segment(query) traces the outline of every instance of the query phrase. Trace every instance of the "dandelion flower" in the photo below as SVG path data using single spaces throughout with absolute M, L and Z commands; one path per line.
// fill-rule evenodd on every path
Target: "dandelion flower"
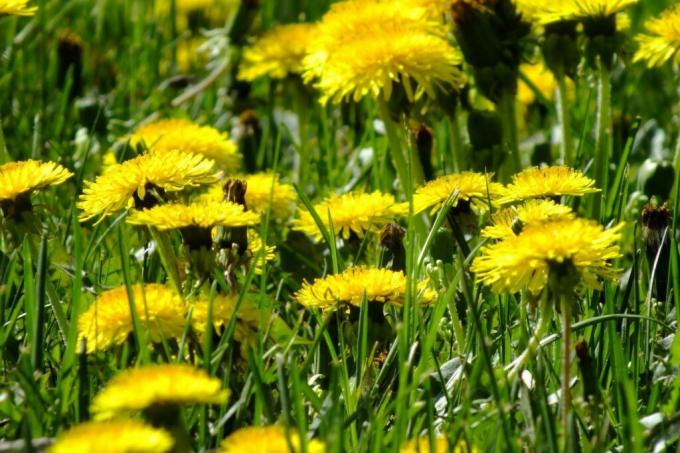
M 492 224 L 482 230 L 481 235 L 484 237 L 494 239 L 503 239 L 519 234 L 525 226 L 553 219 L 573 218 L 574 214 L 570 207 L 556 203 L 551 200 L 538 199 L 528 201 L 523 205 L 501 209 L 492 215 Z
M 564 196 L 581 196 L 600 191 L 593 186 L 596 182 L 579 171 L 566 166 L 547 166 L 545 167 L 534 167 L 528 168 L 513 176 L 511 184 L 506 187 L 505 193 L 499 202 L 503 204 L 519 200 L 525 200 L 535 198 L 552 198 Z
M 29 0 L 0 0 L 0 16 L 3 15 L 31 16 L 34 15 L 38 8 L 34 7 L 28 5 Z
M 114 377 L 94 398 L 91 410 L 101 418 L 106 418 L 120 414 L 151 409 L 155 407 L 175 407 L 183 405 L 204 404 L 222 404 L 226 402 L 229 392 L 222 389 L 221 381 L 214 377 L 209 376 L 205 371 L 186 364 L 162 364 L 124 370 Z
M 525 16 L 543 25 L 564 21 L 580 20 L 593 18 L 597 19 L 610 17 L 622 12 L 623 10 L 637 2 L 637 0 L 554 0 L 546 1 L 524 0 L 517 0 L 519 9 Z
M 548 283 L 551 276 L 561 278 L 574 278 L 584 287 L 597 289 L 601 288 L 598 278 L 613 279 L 619 274 L 619 270 L 614 268 L 611 261 L 622 256 L 617 243 L 621 238 L 622 224 L 606 230 L 600 225 L 592 221 L 583 219 L 563 219 L 529 225 L 518 235 L 509 237 L 504 240 L 482 248 L 481 255 L 474 260 L 471 270 L 475 273 L 478 280 L 498 293 L 514 293 L 526 288 L 533 294 L 539 293 Z
M 547 100 L 552 101 L 554 97 L 557 87 L 557 83 L 553 74 L 542 64 L 525 64 L 520 67 L 520 70 L 534 86 Z M 536 101 L 536 94 L 532 88 L 521 79 L 518 86 L 517 99 L 522 106 L 528 106 L 532 104 Z M 569 88 L 573 89 L 573 83 Z
M 680 5 L 677 4 L 663 11 L 658 18 L 651 18 L 644 24 L 648 33 L 641 34 L 636 37 L 639 47 L 634 57 L 634 62 L 644 61 L 649 68 L 662 66 L 669 61 L 680 62 Z
M 142 144 L 149 150 L 158 152 L 162 155 L 166 152 L 176 150 L 203 156 L 214 161 L 216 165 L 227 172 L 232 172 L 238 170 L 241 159 L 236 146 L 229 138 L 228 134 L 209 126 L 201 126 L 185 119 L 164 119 L 139 127 L 129 138 L 130 144 L 134 147 Z
M 400 453 L 459 453 L 478 452 L 478 448 L 470 448 L 462 441 L 455 445 L 453 449 L 450 448 L 448 440 L 442 436 L 436 436 L 434 440 L 434 449 L 430 448 L 430 437 L 423 437 L 412 439 L 405 443 L 400 450 Z
M 278 453 L 291 453 L 291 446 L 293 453 L 299 453 L 301 450 L 301 444 L 299 435 L 291 429 L 287 436 L 284 428 L 277 426 L 256 427 L 254 426 L 240 429 L 233 433 L 222 442 L 220 452 L 223 453 L 246 453 L 255 452 Z M 307 451 L 310 453 L 325 453 L 325 447 L 322 443 L 316 440 L 307 440 Z
M 302 61 L 306 54 L 310 40 L 315 37 L 316 25 L 300 23 L 276 26 L 259 38 L 251 45 L 245 48 L 243 52 L 243 58 L 238 76 L 242 80 L 251 81 L 263 76 L 279 79 L 283 78 L 290 74 L 300 74 L 303 69 Z
M 274 218 L 282 219 L 290 216 L 294 209 L 294 202 L 298 198 L 294 188 L 292 185 L 281 182 L 276 174 L 272 172 L 263 172 L 259 173 L 241 176 L 236 178 L 246 183 L 245 203 L 248 209 L 261 214 L 265 214 L 271 205 L 271 213 Z M 215 184 L 204 194 L 200 198 L 201 200 L 220 201 L 224 199 L 224 190 L 222 184 Z
M 258 309 L 251 303 L 247 300 L 244 300 L 236 314 L 237 320 L 235 324 L 234 338 L 240 342 L 244 342 L 253 337 L 258 327 L 260 314 Z M 234 311 L 238 297 L 235 295 L 217 295 L 212 302 L 212 323 L 213 327 L 216 331 L 220 331 L 227 326 L 234 315 Z M 208 321 L 208 314 L 210 301 L 208 296 L 202 295 L 196 300 L 190 302 L 193 308 L 192 315 L 192 324 L 194 329 L 203 336 L 208 331 L 207 327 Z
M 219 179 L 220 173 L 214 168 L 214 162 L 200 155 L 173 150 L 161 153 L 151 152 L 109 167 L 94 181 L 86 181 L 84 190 L 76 206 L 81 210 L 80 221 L 86 221 L 100 215 L 100 220 L 113 213 L 134 206 L 141 208 L 156 204 L 151 195 L 151 189 L 169 192 L 185 190 L 185 188 L 214 183 Z
M 470 204 L 480 211 L 487 211 L 490 201 L 493 205 L 504 190 L 502 185 L 491 181 L 493 174 L 484 174 L 472 172 L 464 172 L 456 174 L 451 174 L 436 179 L 417 189 L 413 197 L 413 203 L 414 215 L 430 209 L 432 214 L 439 210 L 446 201 L 453 193 L 458 193 L 451 207 L 456 208 L 462 201 Z M 398 207 L 399 213 L 405 216 L 409 211 L 409 203 L 401 203 Z
M 349 193 L 342 195 L 333 195 L 320 203 L 315 205 L 314 209 L 319 216 L 326 229 L 330 229 L 329 218 L 329 211 L 332 219 L 334 235 L 348 239 L 352 233 L 359 237 L 363 237 L 365 233 L 377 231 L 392 220 L 397 212 L 394 196 L 375 191 L 371 193 Z M 324 239 L 310 212 L 304 210 L 293 223 L 293 229 L 306 233 L 318 240 Z
M 262 274 L 265 264 L 274 261 L 276 257 L 275 250 L 276 252 L 276 247 L 267 245 L 258 233 L 252 230 L 248 230 L 247 234 L 248 246 L 248 253 L 256 260 L 253 264 L 255 267 L 255 273 L 258 275 Z
M 432 20 L 425 8 L 417 8 L 400 1 L 394 2 L 375 0 L 348 0 L 334 5 L 322 20 L 315 42 L 304 61 L 306 81 L 318 79 L 316 86 L 322 93 L 321 102 L 331 101 L 338 103 L 347 99 L 357 102 L 366 96 L 389 99 L 395 83 L 400 84 L 410 101 L 425 93 L 434 96 L 435 87 L 442 86 L 455 89 L 463 83 L 464 77 L 458 66 L 462 61 L 459 52 L 449 44 L 445 36 L 446 32 L 439 20 Z
M 123 343 L 133 331 L 133 321 L 126 287 L 121 287 L 105 292 L 98 296 L 92 305 L 80 315 L 78 321 L 79 341 L 86 340 L 88 353 L 104 350 L 114 345 Z M 159 284 L 147 284 L 143 285 L 136 285 L 132 288 L 136 311 L 141 324 L 153 342 L 159 342 L 165 339 L 182 337 L 185 325 L 186 308 L 180 297 L 175 294 L 173 290 Z
M 397 305 L 403 305 L 407 282 L 406 277 L 402 271 L 394 271 L 380 268 L 359 266 L 348 269 L 338 275 L 329 275 L 315 280 L 312 284 L 304 282 L 302 287 L 295 295 L 297 302 L 306 307 L 316 307 L 324 309 L 337 308 L 340 304 L 360 306 L 364 296 L 367 301 Z M 424 283 L 419 284 L 418 291 L 419 304 L 427 304 L 433 302 L 437 294 Z
M 161 205 L 148 209 L 132 211 L 127 220 L 129 224 L 150 226 L 160 230 L 167 230 L 193 228 L 211 229 L 218 226 L 233 227 L 253 226 L 259 223 L 261 216 L 249 211 L 245 211 L 243 206 L 231 202 L 223 201 L 223 202 L 183 204 L 175 203 Z
M 72 173 L 60 165 L 53 162 L 41 162 L 33 160 L 13 162 L 0 165 L 0 202 L 11 200 L 15 200 L 28 195 L 35 191 L 51 185 L 57 185 L 61 184 L 72 177 Z
M 167 432 L 134 420 L 114 420 L 103 422 L 88 422 L 77 425 L 64 433 L 58 436 L 54 445 L 47 449 L 49 453 L 99 452 L 114 453 L 161 453 L 169 451 L 173 447 L 174 441 Z

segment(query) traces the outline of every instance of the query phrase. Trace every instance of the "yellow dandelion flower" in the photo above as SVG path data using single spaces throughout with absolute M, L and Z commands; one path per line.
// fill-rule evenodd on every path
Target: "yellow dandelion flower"
M 111 346 L 124 343 L 133 330 L 133 323 L 127 291 L 126 287 L 121 287 L 101 293 L 89 308 L 79 316 L 78 321 L 79 341 L 86 340 L 88 353 L 107 349 Z M 159 342 L 164 339 L 181 338 L 185 327 L 186 308 L 181 298 L 172 290 L 160 284 L 133 285 L 133 294 L 137 316 L 141 324 L 153 342 Z
M 455 445 L 454 449 L 450 449 L 448 440 L 442 436 L 437 436 L 434 440 L 434 449 L 431 448 L 429 437 L 423 437 L 412 439 L 405 443 L 400 450 L 400 453 L 467 453 L 469 452 L 476 453 L 480 450 L 475 447 L 470 448 L 462 441 Z
M 259 322 L 260 313 L 257 307 L 247 299 L 242 302 L 236 315 L 237 321 L 235 325 L 234 338 L 240 342 L 245 342 L 252 338 L 257 330 Z M 213 301 L 212 314 L 212 323 L 213 327 L 216 331 L 220 331 L 228 325 L 234 314 L 238 295 L 217 295 Z M 198 299 L 190 302 L 193 308 L 192 315 L 192 324 L 194 329 L 203 336 L 207 331 L 209 303 L 210 303 L 209 297 L 205 295 L 201 295 Z
M 91 410 L 100 418 L 106 418 L 134 411 L 139 411 L 155 407 L 174 406 L 198 404 L 222 404 L 227 401 L 229 394 L 228 390 L 223 390 L 221 381 L 214 377 L 209 376 L 205 371 L 186 364 L 163 364 L 159 365 L 148 365 L 143 367 L 124 370 L 115 376 L 93 399 Z
M 290 74 L 300 74 L 303 69 L 302 61 L 306 54 L 310 40 L 315 36 L 316 25 L 301 23 L 276 26 L 257 39 L 254 43 L 244 49 L 242 62 L 239 71 L 238 78 L 242 80 L 251 81 L 264 76 L 279 79 L 283 78 Z
M 489 202 L 494 204 L 503 191 L 503 185 L 491 181 L 493 174 L 486 174 L 471 172 L 464 172 L 456 174 L 451 174 L 436 179 L 417 189 L 413 197 L 414 215 L 430 209 L 432 214 L 439 210 L 448 198 L 456 191 L 457 196 L 453 201 L 453 208 L 457 207 L 460 202 L 467 202 L 483 213 L 489 208 Z M 409 211 L 409 203 L 402 203 L 398 207 L 399 214 L 406 215 Z
M 542 64 L 525 64 L 520 66 L 520 70 L 541 94 L 548 100 L 553 100 L 557 87 L 557 83 L 552 73 Z M 533 104 L 536 100 L 536 94 L 532 88 L 526 83 L 521 78 L 518 86 L 517 99 L 521 105 L 526 106 Z M 569 89 L 573 90 L 573 83 L 569 83 Z
M 173 150 L 162 153 L 151 152 L 109 167 L 94 181 L 86 181 L 84 189 L 77 204 L 81 212 L 79 219 L 84 222 L 100 215 L 100 220 L 113 213 L 134 206 L 143 207 L 148 204 L 149 188 L 155 188 L 166 192 L 180 191 L 188 187 L 195 187 L 216 182 L 221 174 L 215 169 L 213 161 L 202 156 Z
M 646 33 L 640 34 L 635 38 L 639 45 L 639 48 L 634 57 L 634 62 L 644 61 L 649 68 L 662 66 L 669 61 L 680 62 L 680 4 L 676 4 L 662 12 L 658 18 L 651 18 L 645 23 Z
M 252 230 L 248 230 L 247 234 L 248 246 L 248 253 L 256 260 L 253 264 L 255 267 L 255 273 L 258 275 L 262 274 L 265 264 L 274 261 L 276 258 L 276 247 L 267 245 L 258 233 Z
M 315 280 L 312 284 L 304 282 L 302 287 L 295 295 L 297 302 L 306 307 L 316 307 L 324 309 L 333 309 L 342 304 L 360 306 L 364 296 L 367 301 L 397 305 L 403 305 L 407 281 L 406 277 L 402 271 L 396 271 L 372 267 L 351 267 L 338 275 L 329 275 Z M 420 304 L 430 304 L 436 299 L 436 293 L 428 287 L 426 281 L 419 284 L 417 298 Z
M 271 213 L 274 218 L 283 219 L 291 215 L 295 207 L 294 203 L 297 198 L 297 195 L 293 186 L 289 184 L 281 182 L 276 174 L 272 172 L 263 172 L 253 174 L 234 177 L 246 183 L 246 190 L 245 199 L 247 208 L 258 213 L 265 214 L 271 205 Z M 214 185 L 204 194 L 199 199 L 203 201 L 220 201 L 224 199 L 223 183 Z
M 7 200 L 13 200 L 30 194 L 35 191 L 51 185 L 57 185 L 61 184 L 72 177 L 72 173 L 60 165 L 53 162 L 43 162 L 32 160 L 13 162 L 0 165 L 0 202 Z
M 377 0 L 347 0 L 333 6 L 322 20 L 315 42 L 304 61 L 306 82 L 318 79 L 316 85 L 322 93 L 322 102 L 332 101 L 338 103 L 346 99 L 357 101 L 366 96 L 390 98 L 394 83 L 399 83 L 411 101 L 424 93 L 434 95 L 435 86 L 458 87 L 464 82 L 464 75 L 458 68 L 462 61 L 459 52 L 448 43 L 440 20 L 433 20 L 426 8 L 416 8 L 404 2 L 392 2 Z
M 33 16 L 38 8 L 34 6 L 28 6 L 29 0 L 0 0 L 0 15 Z
M 291 429 L 287 437 L 284 428 L 279 426 L 273 426 L 257 427 L 253 426 L 240 429 L 233 433 L 222 442 L 220 450 L 221 453 L 249 453 L 254 452 L 265 453 L 291 453 L 292 446 L 292 453 L 299 453 L 301 450 L 301 444 L 299 436 L 295 431 Z M 307 451 L 310 453 L 325 453 L 325 447 L 323 443 L 313 439 L 307 441 Z
M 177 150 L 203 156 L 214 161 L 216 165 L 227 172 L 232 172 L 238 170 L 241 159 L 236 146 L 229 138 L 228 134 L 209 126 L 201 126 L 185 119 L 164 119 L 139 127 L 129 138 L 130 144 L 134 147 L 143 144 L 148 149 L 162 154 L 168 151 Z
M 566 166 L 545 166 L 543 167 L 530 167 L 512 176 L 512 183 L 506 187 L 504 196 L 498 201 L 502 204 L 520 200 L 526 200 L 534 198 L 551 198 L 565 196 L 581 196 L 601 191 L 593 186 L 596 182 L 579 171 Z
M 575 272 L 580 284 L 588 288 L 601 288 L 598 278 L 613 279 L 619 274 L 619 270 L 614 268 L 611 261 L 622 256 L 617 243 L 621 238 L 622 224 L 606 230 L 600 225 L 592 221 L 583 219 L 563 219 L 529 225 L 518 235 L 509 237 L 504 240 L 482 248 L 481 253 L 474 261 L 471 268 L 478 280 L 498 293 L 517 292 L 525 288 L 534 294 L 538 293 L 548 284 L 551 269 L 567 266 Z
M 161 230 L 181 229 L 195 227 L 206 229 L 211 229 L 218 226 L 233 227 L 253 226 L 259 223 L 261 217 L 253 212 L 245 211 L 243 206 L 231 202 L 223 201 L 224 202 L 182 204 L 176 203 L 161 205 L 148 209 L 132 211 L 126 222 L 135 225 L 146 225 Z
M 169 451 L 173 447 L 174 439 L 165 431 L 134 420 L 113 420 L 104 422 L 88 422 L 77 425 L 69 430 L 58 436 L 54 445 L 47 449 L 49 453 L 160 453 Z
M 334 235 L 348 239 L 352 233 L 362 238 L 368 232 L 375 232 L 391 221 L 397 212 L 394 196 L 376 191 L 371 193 L 349 193 L 342 195 L 333 195 L 318 204 L 314 205 L 314 209 L 319 216 L 326 229 L 330 229 L 329 218 L 329 211 L 332 219 Z M 322 240 L 323 236 L 309 211 L 301 211 L 298 219 L 293 220 L 293 228 L 311 236 L 318 240 Z
M 492 224 L 482 230 L 481 234 L 483 237 L 495 239 L 503 239 L 519 234 L 524 227 L 541 222 L 553 219 L 573 218 L 574 214 L 570 207 L 556 203 L 552 200 L 539 199 L 528 201 L 522 205 L 502 209 L 496 212 L 492 217 Z
M 516 0 L 520 11 L 528 18 L 542 24 L 548 24 L 556 22 L 574 20 L 581 20 L 591 18 L 604 18 L 613 16 L 620 13 L 628 7 L 636 3 L 639 0 L 553 0 L 547 1 L 525 0 Z

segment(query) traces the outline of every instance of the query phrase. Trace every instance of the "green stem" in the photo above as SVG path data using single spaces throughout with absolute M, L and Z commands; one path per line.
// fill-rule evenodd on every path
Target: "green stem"
M 501 121 L 503 136 L 503 142 L 509 150 L 512 160 L 513 172 L 519 172 L 522 168 L 522 163 L 519 148 L 516 114 L 516 103 L 515 94 L 510 92 L 506 92 L 502 96 L 498 105 Z
M 540 312 L 537 325 L 533 335 L 530 339 L 526 349 L 518 358 L 513 366 L 508 373 L 508 380 L 511 381 L 515 379 L 521 370 L 525 368 L 526 365 L 532 357 L 534 357 L 540 345 L 541 341 L 546 334 L 549 327 L 552 313 L 552 307 L 547 301 L 545 297 L 542 297 L 540 304 Z
M 467 169 L 467 159 L 465 153 L 459 122 L 457 114 L 452 114 L 449 118 L 452 156 L 453 172 L 460 172 Z
M 570 444 L 571 437 L 570 432 L 570 388 L 571 344 L 571 300 L 565 296 L 561 296 L 562 324 L 562 338 L 563 354 L 562 377 L 562 410 L 564 441 L 564 451 L 567 452 L 571 451 Z
M 601 214 L 602 196 L 606 191 L 606 179 L 607 173 L 606 164 L 609 154 L 609 138 L 611 131 L 611 88 L 610 71 L 606 66 L 600 63 L 598 72 L 597 122 L 594 169 L 596 186 L 603 191 L 595 196 L 594 200 L 592 216 L 598 220 Z
M 166 232 L 159 231 L 151 227 L 149 229 L 152 238 L 155 242 L 163 265 L 174 288 L 178 295 L 182 295 L 182 288 L 180 275 L 177 266 L 177 259 Z
M 556 74 L 557 82 L 557 112 L 562 134 L 561 147 L 561 159 L 563 165 L 573 165 L 575 161 L 573 139 L 571 129 L 571 121 L 568 106 L 568 95 L 566 81 L 566 76 L 563 74 Z

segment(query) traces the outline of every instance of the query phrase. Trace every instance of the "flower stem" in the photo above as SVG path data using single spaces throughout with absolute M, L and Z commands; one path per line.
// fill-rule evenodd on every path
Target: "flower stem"
M 458 116 L 457 114 L 452 114 L 449 118 L 450 133 L 451 141 L 452 160 L 453 172 L 460 172 L 467 169 L 467 161 L 465 153 L 463 141 L 462 139 Z
M 510 370 L 508 374 L 508 380 L 510 381 L 514 380 L 529 361 L 535 354 L 538 349 L 540 342 L 547 332 L 550 323 L 552 306 L 547 302 L 546 297 L 542 297 L 540 304 L 540 312 L 537 325 L 533 335 L 530 339 L 524 352 L 519 356 L 514 365 Z
M 571 300 L 565 296 L 561 296 L 562 324 L 562 339 L 563 353 L 562 376 L 562 410 L 564 442 L 564 451 L 567 452 L 571 451 L 570 445 L 571 441 L 570 428 L 570 387 L 571 331 Z
M 571 130 L 571 123 L 568 106 L 566 79 L 565 74 L 556 74 L 557 82 L 557 107 L 558 117 L 561 128 L 562 135 L 561 146 L 561 159 L 563 165 L 573 165 L 575 161 L 573 140 Z
M 606 65 L 600 63 L 598 69 L 598 87 L 597 110 L 597 122 L 594 167 L 596 186 L 602 190 L 601 194 L 606 193 L 606 179 L 607 173 L 606 164 L 609 154 L 609 136 L 611 132 L 611 87 L 610 72 Z M 598 194 L 594 198 L 592 217 L 598 219 L 601 215 L 602 196 Z
M 503 142 L 508 148 L 510 152 L 512 160 L 512 172 L 519 172 L 522 168 L 521 156 L 519 150 L 518 134 L 516 116 L 516 102 L 514 93 L 510 92 L 506 92 L 502 96 L 498 105 L 501 121 L 503 137 Z

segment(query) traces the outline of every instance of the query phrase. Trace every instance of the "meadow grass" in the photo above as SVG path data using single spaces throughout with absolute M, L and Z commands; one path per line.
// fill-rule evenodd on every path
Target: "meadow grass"
M 259 79 L 245 90 L 235 79 L 237 54 L 250 37 L 279 23 L 319 20 L 332 2 L 324 0 L 262 1 L 255 18 L 243 31 L 238 20 L 199 33 L 212 46 L 214 56 L 187 72 L 178 70 L 178 16 L 155 14 L 155 1 L 113 0 L 35 0 L 35 17 L 0 17 L 0 115 L 4 139 L 2 162 L 32 159 L 58 162 L 75 173 L 67 183 L 35 193 L 32 199 L 42 227 L 14 241 L 3 239 L 0 261 L 0 452 L 54 436 L 90 418 L 91 398 L 120 370 L 152 363 L 191 363 L 219 379 L 233 393 L 227 404 L 184 408 L 182 416 L 196 451 L 212 450 L 239 427 L 280 423 L 325 443 L 327 451 L 398 451 L 408 438 L 446 436 L 451 445 L 461 442 L 480 451 L 561 451 L 569 435 L 572 451 L 657 451 L 678 449 L 680 386 L 680 342 L 674 340 L 680 314 L 680 273 L 675 225 L 680 186 L 676 183 L 680 166 L 672 164 L 679 143 L 678 74 L 669 65 L 653 70 L 630 61 L 636 45 L 629 39 L 611 73 L 612 132 L 597 132 L 597 74 L 581 65 L 569 109 L 576 167 L 600 182 L 602 197 L 567 198 L 572 208 L 609 226 L 624 221 L 620 278 L 605 282 L 601 290 L 581 291 L 573 307 L 571 385 L 572 400 L 569 433 L 564 433 L 560 409 L 563 360 L 560 316 L 554 315 L 534 355 L 515 379 L 507 377 L 514 360 L 526 350 L 535 326 L 538 303 L 525 293 L 495 294 L 478 282 L 468 268 L 485 241 L 447 227 L 447 212 L 455 194 L 437 215 L 404 217 L 406 273 L 410 286 L 403 307 L 384 306 L 387 340 L 376 341 L 376 326 L 366 299 L 350 315 L 301 307 L 292 297 L 304 281 L 340 272 L 358 263 L 380 264 L 375 237 L 359 241 L 360 254 L 322 225 L 334 212 L 314 212 L 313 204 L 332 192 L 381 190 L 408 202 L 389 157 L 397 139 L 384 134 L 386 106 L 371 102 L 320 105 L 315 90 L 293 77 L 282 80 Z M 188 322 L 183 337 L 152 343 L 136 315 L 130 340 L 107 351 L 87 355 L 78 340 L 78 316 L 107 288 L 154 282 L 173 283 L 172 269 L 182 253 L 178 236 L 155 237 L 155 252 L 143 253 L 150 240 L 149 231 L 127 224 L 123 212 L 98 223 L 79 221 L 76 202 L 85 182 L 99 174 L 108 151 L 120 162 L 136 152 L 120 142 L 141 122 L 164 117 L 183 117 L 227 131 L 236 127 L 244 110 L 255 111 L 262 136 L 256 147 L 240 141 L 249 172 L 273 170 L 295 186 L 298 210 L 311 210 L 324 238 L 317 243 L 265 214 L 258 233 L 277 249 L 277 258 L 257 273 L 251 265 L 238 278 L 236 307 L 251 297 L 262 311 L 252 343 L 234 342 L 238 319 L 233 316 L 220 335 L 194 338 Z M 436 110 L 418 116 L 435 137 L 432 160 L 437 176 L 474 167 L 482 158 L 474 154 L 456 162 L 451 150 L 469 147 L 465 110 L 451 122 Z M 544 162 L 534 150 L 547 145 L 556 156 L 560 146 L 550 140 L 559 123 L 558 106 L 541 94 L 531 106 L 519 106 L 519 147 L 526 164 Z M 654 269 L 669 276 L 662 295 L 652 290 L 654 261 L 647 260 L 640 210 L 654 196 L 671 207 L 670 260 Z M 61 81 L 58 42 L 66 30 L 79 35 L 83 46 L 82 81 L 76 86 L 71 71 Z M 651 0 L 630 7 L 629 38 L 642 29 L 643 21 L 671 3 Z M 423 309 L 414 302 L 415 285 L 427 277 L 439 291 L 435 303 Z M 217 268 L 209 277 L 211 294 L 235 292 L 234 287 Z M 596 178 L 598 137 L 611 145 L 604 164 L 605 179 Z

